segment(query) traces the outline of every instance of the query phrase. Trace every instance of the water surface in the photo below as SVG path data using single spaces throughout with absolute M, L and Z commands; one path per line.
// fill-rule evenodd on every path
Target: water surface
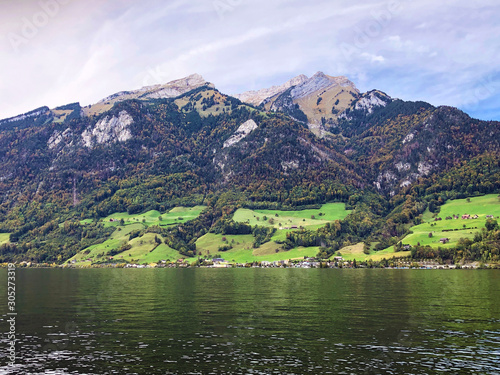
M 8 368 L 5 349 L 0 352 L 0 374 L 330 374 L 422 374 L 439 373 L 462 374 L 500 374 L 500 272 L 493 270 L 464 271 L 288 269 L 101 269 L 77 270 L 46 269 L 22 269 L 17 271 L 17 366 Z M 7 332 L 6 270 L 0 270 L 0 292 L 4 301 L 0 307 L 2 333 Z M 6 349 L 6 333 L 0 343 Z

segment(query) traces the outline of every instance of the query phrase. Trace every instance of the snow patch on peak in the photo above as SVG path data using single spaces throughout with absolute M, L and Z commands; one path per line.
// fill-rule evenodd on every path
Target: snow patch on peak
M 235 133 L 225 142 L 223 148 L 226 148 L 231 146 L 239 142 L 246 137 L 254 130 L 258 127 L 254 120 L 250 119 L 239 127 Z

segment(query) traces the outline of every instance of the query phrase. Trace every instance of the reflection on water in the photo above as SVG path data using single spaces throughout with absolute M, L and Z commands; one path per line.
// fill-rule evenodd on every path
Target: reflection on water
M 315 269 L 216 269 L 63 270 L 17 270 L 18 355 L 17 368 L 0 367 L 0 374 L 326 374 L 357 374 L 500 373 L 500 273 L 496 271 L 327 270 Z M 6 303 L 1 307 L 3 332 L 6 332 Z M 0 365 L 8 362 L 3 350 L 0 354 Z M 0 283 L 0 293 L 6 294 L 5 283 Z M 6 272 L 0 269 L 0 279 L 6 280 Z M 1 345 L 6 348 L 6 335 L 2 335 Z

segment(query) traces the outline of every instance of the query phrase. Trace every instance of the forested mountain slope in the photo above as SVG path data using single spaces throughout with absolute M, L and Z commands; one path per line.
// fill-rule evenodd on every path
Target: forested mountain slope
M 334 201 L 346 202 L 354 211 L 338 228 L 313 239 L 326 247 L 348 241 L 395 237 L 430 204 L 441 204 L 436 195 L 491 193 L 500 192 L 499 165 L 500 123 L 475 120 L 455 108 L 435 107 L 427 103 L 396 100 L 377 90 L 361 93 L 348 81 L 319 74 L 308 80 L 304 77 L 285 85 L 282 92 L 269 91 L 273 97 L 257 106 L 226 95 L 197 75 L 165 85 L 112 95 L 96 105 L 82 109 L 78 103 L 52 109 L 44 107 L 15 118 L 0 121 L 0 230 L 11 235 L 11 243 L 2 245 L 1 259 L 65 260 L 89 244 L 103 240 L 109 233 L 96 222 L 91 225 L 78 224 L 83 219 L 104 217 L 115 212 L 139 213 L 152 209 L 162 211 L 177 205 L 208 205 L 207 211 L 197 219 L 165 233 L 181 251 L 195 251 L 192 244 L 203 233 L 216 230 L 240 206 L 287 209 Z M 279 105 L 294 93 L 289 105 Z M 330 114 L 323 118 L 317 116 L 326 111 Z M 320 95 L 313 102 L 310 95 Z

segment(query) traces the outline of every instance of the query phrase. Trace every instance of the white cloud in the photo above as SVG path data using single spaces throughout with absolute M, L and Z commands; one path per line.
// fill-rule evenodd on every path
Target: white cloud
M 367 60 L 373 62 L 371 63 L 378 62 L 382 63 L 386 60 L 385 59 L 383 56 L 371 54 L 364 52 L 366 53 L 362 53 L 361 56 L 362 57 Z
M 413 100 L 422 99 L 434 104 L 469 105 L 469 96 L 475 97 L 474 113 L 480 116 L 482 103 L 488 103 L 485 112 L 491 115 L 495 100 L 500 108 L 497 62 L 500 58 L 500 26 L 497 22 L 500 6 L 496 0 L 473 1 L 457 0 L 440 2 L 399 0 L 399 6 L 395 11 L 390 5 L 394 2 L 359 0 L 354 3 L 346 0 L 318 0 L 311 2 L 295 0 L 249 0 L 241 1 L 219 0 L 231 7 L 221 18 L 212 1 L 202 0 L 183 1 L 145 0 L 139 3 L 131 0 L 72 0 L 61 7 L 16 53 L 8 39 L 9 32 L 21 34 L 23 19 L 31 20 L 41 10 L 38 0 L 0 2 L 0 68 L 3 73 L 0 79 L 0 118 L 15 115 L 42 105 L 56 106 L 75 101 L 89 104 L 117 91 L 138 88 L 144 84 L 172 80 L 196 72 L 213 82 L 222 91 L 234 93 L 279 83 L 301 72 L 310 75 L 319 70 L 332 75 L 348 75 L 362 89 L 379 88 L 391 95 Z M 493 78 L 492 89 L 479 96 L 473 93 L 489 75 Z M 350 59 L 342 52 L 341 45 L 352 46 Z

